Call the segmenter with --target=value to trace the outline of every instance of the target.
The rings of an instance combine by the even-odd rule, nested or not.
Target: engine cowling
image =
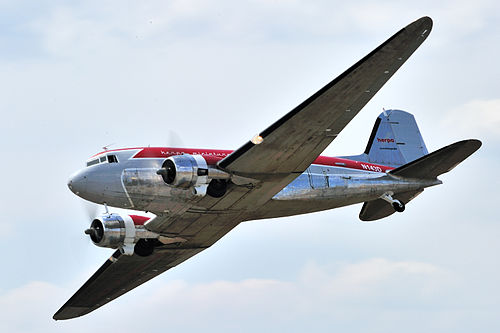
[[[203,195],[207,193],[218,198],[224,194],[227,186],[227,182],[231,177],[231,175],[223,171],[207,165],[205,159],[200,155],[195,155],[185,154],[168,157],[162,164],[162,168],[157,171],[157,174],[162,176],[164,182],[169,185],[181,188],[189,188],[194,187],[198,195]]]
[[[163,162],[162,167],[157,173],[162,176],[163,180],[168,184],[176,187],[187,188],[204,184],[208,184],[208,167],[206,161],[202,156],[185,154],[183,155],[172,156],[168,158]]]
[[[119,214],[110,214],[97,217],[91,222],[90,228],[84,232],[89,235],[94,244],[101,247],[118,248],[124,242],[127,228],[123,219]],[[131,231],[135,234],[135,230]],[[134,229],[136,228],[132,225]]]
[[[142,252],[135,251],[140,255],[148,255],[147,251],[144,251],[144,244],[145,240],[149,240],[150,248],[152,253],[154,243],[153,240],[156,240],[161,236],[146,229],[141,225],[135,225],[131,217],[127,215],[113,214],[105,214],[97,217],[92,221],[89,229],[85,230],[85,233],[89,235],[93,243],[98,246],[108,248],[119,249],[123,254],[130,255],[134,254],[134,247],[139,243]]]

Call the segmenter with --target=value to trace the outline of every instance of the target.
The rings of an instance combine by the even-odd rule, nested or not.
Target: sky
[[[0,138],[3,144],[0,234],[3,272],[0,287],[0,332],[62,332],[168,330],[219,332],[331,331],[354,332],[460,332],[500,330],[500,229],[497,210],[500,182],[496,175],[500,160],[500,94],[498,89],[500,42],[500,5],[495,1],[331,1],[269,0],[237,1],[221,0],[131,1],[0,1],[0,113]],[[308,215],[243,223],[209,249],[89,315],[74,320],[53,322],[52,315],[113,252],[93,245],[83,232],[90,222],[83,200],[73,195],[65,185],[70,174],[83,167],[86,159],[104,147],[167,146],[174,137],[188,147],[234,149],[274,122],[404,26],[426,14],[434,20],[434,29],[427,40],[323,153],[332,156],[351,155],[363,152],[376,116],[385,108],[399,108],[414,114],[430,152],[461,139],[478,138],[484,143],[480,150],[451,172],[440,177],[445,184],[427,190],[408,205],[405,212],[370,224],[358,220],[361,204]]]

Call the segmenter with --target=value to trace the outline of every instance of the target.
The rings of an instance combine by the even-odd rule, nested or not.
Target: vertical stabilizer
[[[367,162],[392,166],[400,166],[410,162],[428,154],[428,152],[414,117],[412,114],[401,110],[385,110],[377,118],[364,153],[360,155],[345,157],[347,158]]]

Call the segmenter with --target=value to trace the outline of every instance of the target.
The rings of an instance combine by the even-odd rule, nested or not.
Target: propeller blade
[[[183,141],[179,135],[178,134],[178,133],[171,129],[168,132],[167,146],[170,147],[184,147],[184,145]]]

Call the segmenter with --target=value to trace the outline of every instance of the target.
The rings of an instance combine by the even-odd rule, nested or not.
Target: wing
[[[100,307],[134,288],[184,261],[190,257],[202,251],[203,247],[193,249],[172,249],[158,250],[148,257],[141,257],[136,255],[130,256],[121,255],[118,249],[70,299],[54,314],[53,319],[58,320],[63,320],[78,317],[86,314]]]
[[[172,226],[183,224],[186,232],[196,235],[185,243],[168,245],[157,247],[153,253],[145,258],[134,254],[132,256],[122,255],[118,249],[52,317],[56,320],[63,320],[78,317],[89,313],[124,294],[169,269],[174,267],[207,248],[236,226],[241,221],[230,215],[221,216],[215,215],[202,216],[186,224],[186,218],[193,218],[192,214],[185,214],[175,222],[181,223]]]
[[[338,77],[329,83],[305,101],[244,145],[219,162],[220,167],[235,174],[250,175],[255,178],[271,173],[302,173],[354,117],[362,108],[401,66],[428,36],[432,27],[432,20],[426,16],[402,29]]]

